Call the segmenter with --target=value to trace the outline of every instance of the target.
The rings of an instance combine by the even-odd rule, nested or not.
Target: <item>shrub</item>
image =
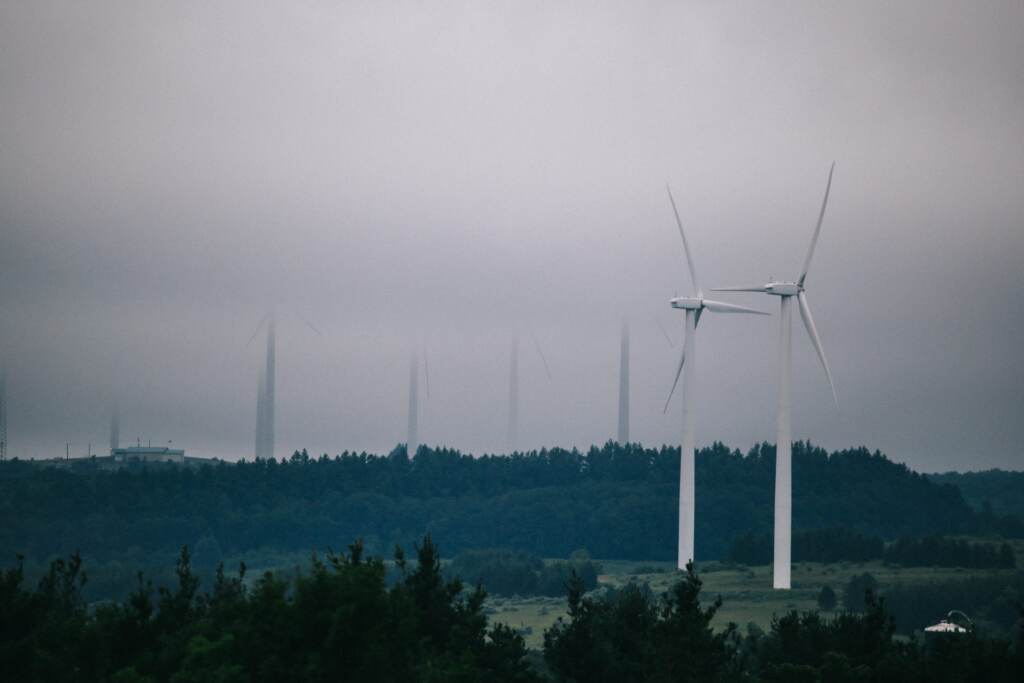
[[[850,612],[863,612],[866,610],[868,593],[877,593],[878,581],[869,573],[865,573],[853,576],[846,585],[843,595],[843,604],[845,609]]]
[[[836,593],[829,585],[824,585],[816,598],[819,609],[826,611],[831,611],[836,608],[838,600]]]

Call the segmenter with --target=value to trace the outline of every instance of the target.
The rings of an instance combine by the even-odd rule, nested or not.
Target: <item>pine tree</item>
[[[835,591],[828,585],[824,585],[816,598],[819,609],[826,611],[833,611],[837,605],[838,600]]]

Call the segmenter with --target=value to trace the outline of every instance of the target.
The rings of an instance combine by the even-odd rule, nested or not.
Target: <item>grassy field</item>
[[[724,603],[716,616],[714,625],[721,629],[731,622],[744,627],[750,622],[768,630],[773,617],[794,609],[801,611],[817,608],[817,593],[827,584],[841,597],[843,589],[853,575],[869,571],[878,581],[881,589],[898,584],[911,584],[937,580],[997,574],[1012,574],[1015,570],[976,570],[960,568],[910,568],[887,565],[881,562],[824,564],[795,562],[792,573],[792,589],[788,591],[771,590],[771,566],[731,567],[715,562],[698,563],[698,572],[704,583],[702,595],[707,602],[720,595]],[[565,599],[537,597],[488,598],[487,607],[490,619],[520,630],[530,648],[540,648],[543,644],[543,632],[566,612]],[[655,593],[664,592],[675,578],[674,563],[612,560],[601,562],[604,571],[599,577],[599,586],[621,586],[631,581],[648,584]],[[1018,567],[1024,566],[1024,540],[1013,543],[1018,559]]]
[[[899,567],[877,561],[865,563],[794,563],[792,575],[792,589],[788,591],[771,590],[771,566],[732,567],[716,562],[698,563],[698,572],[704,583],[703,596],[706,603],[721,595],[723,604],[715,619],[715,627],[723,628],[732,621],[744,629],[749,622],[768,630],[773,617],[794,609],[801,611],[817,608],[817,593],[827,584],[841,597],[843,589],[853,575],[869,571],[884,589],[889,586],[1000,573],[1011,574],[1014,570],[974,570],[961,568]],[[540,648],[543,644],[543,634],[566,610],[565,598],[491,596],[484,605],[489,619],[517,629],[523,634],[529,647]],[[648,584],[655,593],[664,592],[675,578],[674,562],[601,560],[602,573],[599,577],[599,588],[606,586],[619,587],[631,581]],[[286,571],[308,564],[309,553],[284,554],[254,566]],[[1010,541],[1016,553],[1018,567],[1024,567],[1024,540]],[[253,580],[260,574],[258,570],[250,572],[249,579]],[[987,542],[983,539],[967,538],[973,542]],[[236,562],[225,562],[230,568]]]

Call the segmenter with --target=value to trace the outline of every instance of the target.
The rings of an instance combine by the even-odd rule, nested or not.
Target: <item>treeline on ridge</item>
[[[848,529],[822,529],[794,533],[792,540],[792,561],[829,563],[840,562],[862,562],[877,560],[908,567],[958,567],[982,569],[1011,569],[1016,567],[1015,553],[1008,543],[982,543],[940,536],[926,536],[921,538],[901,537],[888,545],[880,537],[867,535]],[[772,537],[768,534],[747,533],[734,540],[727,555],[728,561],[750,565],[762,565],[772,562]]]
[[[109,472],[89,460],[64,470],[16,460],[0,463],[0,556],[23,555],[40,563],[76,547],[91,561],[133,563],[170,561],[182,545],[194,546],[204,565],[265,552],[304,552],[328,547],[332,539],[362,537],[369,552],[386,555],[396,544],[409,547],[426,533],[445,538],[448,553],[481,548],[512,548],[544,557],[567,557],[575,548],[586,547],[596,558],[673,560],[676,549],[679,448],[608,444],[586,451],[548,449],[504,456],[473,457],[450,449],[421,447],[413,459],[401,447],[385,457],[353,452],[315,458],[301,451],[288,458],[187,467],[172,465],[133,465]],[[904,536],[993,533],[1024,537],[1024,523],[1013,517],[983,516],[972,509],[954,486],[938,484],[866,448],[829,452],[806,443],[793,445],[794,530],[839,527],[889,540]],[[761,443],[745,454],[716,443],[697,454],[697,560],[725,558],[733,540],[746,533],[765,534],[771,532],[775,448]]]
[[[925,476],[939,484],[951,484],[957,487],[969,504],[984,515],[1000,516],[1011,515],[1024,519],[1024,472],[992,469],[983,471],[933,473]]]

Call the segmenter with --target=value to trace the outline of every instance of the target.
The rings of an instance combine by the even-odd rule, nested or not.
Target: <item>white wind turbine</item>
[[[630,415],[629,411],[630,367],[630,334],[628,320],[624,319],[622,323],[620,342],[619,404],[617,438],[617,444],[624,445],[629,444],[629,437]]]
[[[414,351],[410,355],[408,421],[407,426],[407,454],[410,459],[416,456],[419,445],[418,431],[419,399],[418,383],[419,375],[418,354]],[[430,399],[430,382],[429,367],[425,348],[423,352],[424,370],[424,377],[426,384],[426,397]]]
[[[265,324],[267,329],[265,363],[260,369],[258,377],[257,408],[255,443],[255,458],[260,459],[268,459],[274,456],[276,361],[276,318],[275,313],[272,308],[263,318],[247,342],[246,348],[252,343]],[[302,320],[317,336],[322,336],[321,332],[308,320]]]
[[[695,469],[694,388],[696,364],[695,332],[703,311],[707,310],[718,313],[747,313],[768,315],[764,312],[736,305],[704,298],[696,273],[692,257],[679,214],[670,189],[666,186],[683,245],[695,296],[691,297],[676,297],[670,300],[671,307],[685,311],[685,333],[682,353],[672,387],[665,408],[666,412],[675,389],[684,370],[682,393],[682,432],[680,478],[678,544],[677,567],[683,570],[694,557]]]
[[[815,230],[800,276],[795,282],[770,282],[762,286],[717,288],[713,291],[739,291],[760,292],[780,297],[780,376],[778,400],[774,520],[773,589],[787,589],[791,588],[791,526],[792,504],[791,421],[791,334],[792,298],[796,297],[804,325],[828,379],[837,408],[838,402],[833,381],[806,297],[805,281],[820,232],[828,200],[835,163],[832,163]]]
[[[519,335],[513,335],[510,357],[508,417],[506,443],[509,454],[516,452],[518,445],[519,417]],[[535,335],[531,335],[535,349],[542,362],[548,381],[552,381],[552,375],[547,360]]]

